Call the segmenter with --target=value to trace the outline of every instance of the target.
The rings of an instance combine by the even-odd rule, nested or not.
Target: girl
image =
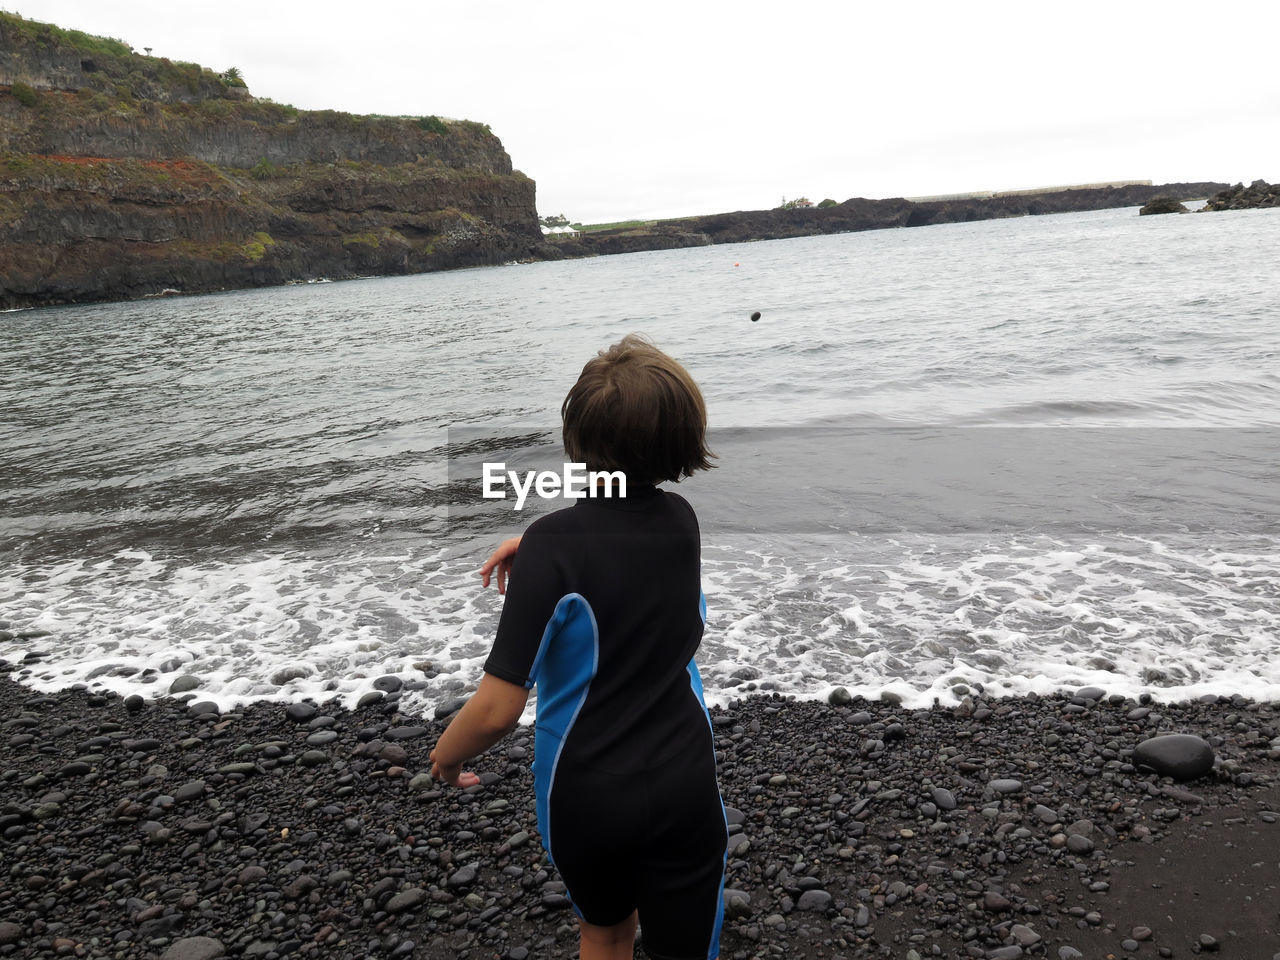
[[[700,589],[700,537],[695,513],[682,497],[658,488],[711,466],[705,441],[706,411],[699,388],[680,364],[643,339],[631,335],[589,361],[561,407],[567,457],[591,471],[623,471],[627,495],[587,498],[535,521],[523,536],[502,544],[481,570],[484,587],[494,572],[506,600],[483,678],[475,694],[453,720],[431,753],[433,775],[457,787],[479,782],[461,766],[515,728],[532,686],[538,687],[534,769],[538,831],[579,915],[582,960],[620,960],[631,957],[639,920],[645,953],[655,960],[714,960],[718,955],[727,832],[716,776],[711,727],[694,658],[703,632],[706,605]]]

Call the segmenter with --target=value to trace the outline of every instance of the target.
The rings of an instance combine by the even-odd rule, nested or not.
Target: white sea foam
[[[819,696],[837,684],[868,698],[892,691],[909,706],[957,703],[958,691],[980,685],[989,695],[1016,695],[1097,685],[1115,693],[1177,701],[1211,693],[1280,700],[1280,553],[1274,540],[1258,539],[1234,549],[1133,539],[1073,545],[1038,537],[995,544],[961,537],[891,543],[847,541],[842,547],[783,557],[729,544],[708,550],[709,631],[703,645],[703,673],[719,696],[754,688]],[[756,675],[754,681],[742,681],[744,667]]]
[[[186,564],[180,557],[161,558],[139,551],[123,551],[101,562],[70,561],[49,567],[17,567],[0,574],[0,595],[16,598],[0,605],[0,617],[27,631],[48,631],[49,636],[0,643],[0,656],[12,661],[32,652],[49,654],[23,680],[46,690],[78,682],[119,692],[165,692],[175,678],[186,673],[200,678],[199,696],[225,706],[249,700],[339,699],[351,704],[383,674],[398,674],[409,680],[425,680],[433,697],[449,696],[476,680],[499,609],[496,596],[481,593],[474,575],[475,562],[446,559],[440,552],[422,556],[372,554],[321,558],[269,554],[239,563]]]
[[[1035,537],[987,543],[979,538],[817,538],[804,546],[713,543],[704,548],[704,584],[710,616],[699,659],[710,703],[758,690],[818,698],[837,685],[869,698],[893,692],[908,706],[955,703],[966,687],[1000,697],[1094,685],[1115,693],[1181,700],[1212,692],[1280,700],[1280,543],[1259,538],[1222,547],[1139,539],[1070,543]],[[266,553],[243,562],[186,564],[182,559],[125,550],[106,560],[11,568],[0,574],[1,617],[20,630],[48,630],[49,636],[0,642],[0,657],[14,662],[33,652],[48,655],[25,666],[23,681],[44,690],[80,682],[121,693],[164,693],[181,674],[200,678],[197,696],[225,707],[251,700],[339,699],[350,705],[386,673],[410,681],[409,701],[423,710],[475,688],[500,610],[499,596],[478,586],[476,555],[439,550],[429,553],[298,556]]]

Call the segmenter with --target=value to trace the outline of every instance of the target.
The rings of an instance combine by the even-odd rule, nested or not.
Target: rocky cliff
[[[1223,189],[1225,184],[1207,182],[1100,187],[999,195],[988,197],[920,201],[854,198],[833,206],[736,212],[655,222],[644,226],[580,234],[558,241],[555,245],[562,256],[571,257],[881,229],[1092,210],[1140,205],[1161,194],[1187,199],[1205,197]]]
[[[537,257],[545,246],[537,224],[533,182],[515,170],[500,141],[484,124],[435,118],[365,117],[329,111],[304,111],[252,98],[238,77],[135,53],[122,43],[0,13],[0,308],[147,296],[171,290],[195,292],[314,279],[416,272]]]

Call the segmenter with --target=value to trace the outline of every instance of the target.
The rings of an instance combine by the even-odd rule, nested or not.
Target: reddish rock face
[[[57,28],[0,15],[0,308],[141,297],[171,291],[189,293],[317,279],[418,272],[533,258],[545,245],[537,225],[534,182],[514,169],[501,143],[484,124],[428,118],[359,117],[332,111],[305,111],[251,98],[244,86],[196,66],[136,55],[118,41],[101,41],[92,52],[76,46],[86,41]]]

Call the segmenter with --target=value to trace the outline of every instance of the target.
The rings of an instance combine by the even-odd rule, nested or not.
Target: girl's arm
[[[477,784],[480,780],[476,774],[462,771],[462,764],[483,752],[515,728],[527,702],[529,690],[485,672],[476,692],[454,717],[431,753],[432,775],[453,786],[466,787]]]
[[[481,568],[482,586],[486,588],[490,585],[491,576],[496,569],[498,590],[501,595],[506,593],[506,581],[520,544],[522,537],[508,538],[498,547]]]

